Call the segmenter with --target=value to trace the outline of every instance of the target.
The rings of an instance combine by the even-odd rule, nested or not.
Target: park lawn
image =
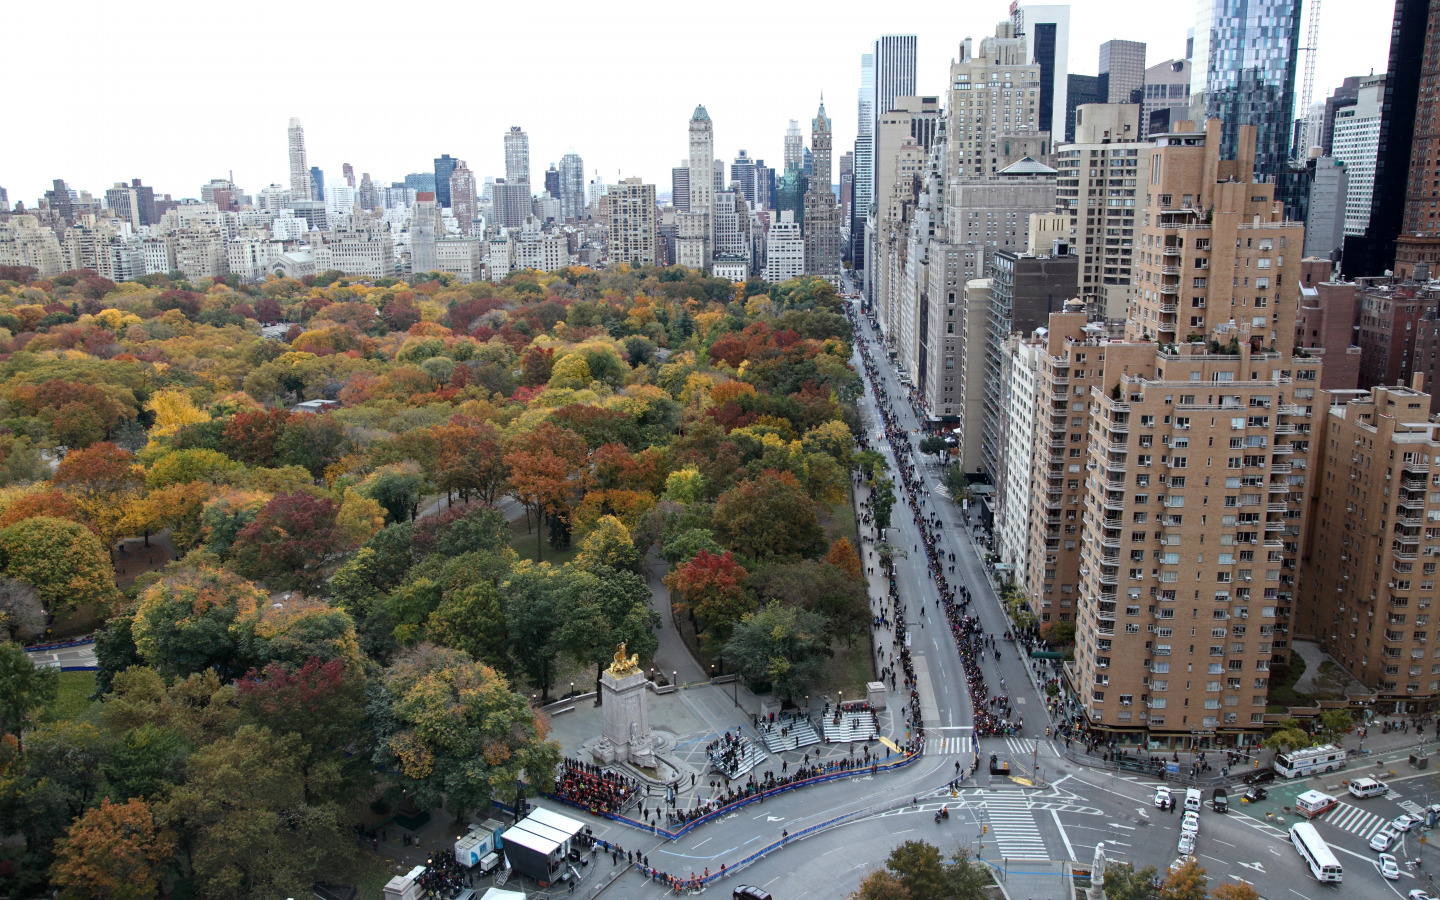
[[[400,870],[393,862],[372,852],[357,850],[352,865],[350,879],[357,889],[360,900],[384,900],[384,886]]]
[[[522,516],[510,522],[511,538],[511,546],[522,560],[535,560],[537,540],[534,527],[527,528],[527,518]],[[579,541],[572,536],[572,543],[570,549],[563,551],[556,551],[549,546],[547,527],[541,560],[556,566],[572,561],[579,553]]]
[[[846,697],[861,698],[865,697],[865,685],[876,678],[874,667],[871,662],[873,645],[869,635],[862,633],[850,647],[842,641],[836,641],[832,646],[832,656],[828,661],[822,681],[813,688],[821,693],[833,696],[842,690]]]
[[[87,671],[60,672],[58,690],[56,699],[45,707],[41,717],[43,721],[50,722],[72,721],[82,716],[91,705],[90,695],[94,692],[96,673]]]

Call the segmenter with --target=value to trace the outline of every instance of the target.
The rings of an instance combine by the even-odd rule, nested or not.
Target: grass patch
[[[511,537],[511,546],[522,559],[535,560],[537,540],[534,526],[528,523],[527,517],[523,515],[510,523]],[[548,527],[541,526],[545,528],[544,543],[541,560],[556,566],[572,561],[579,553],[579,540],[572,537],[572,544],[569,550],[557,551],[549,546],[548,537]]]
[[[859,699],[865,697],[865,685],[876,678],[871,659],[873,648],[869,635],[863,634],[848,648],[842,640],[832,644],[832,655],[827,664],[823,683],[815,685],[811,690],[819,693],[834,694],[842,690],[847,697]]]
[[[44,642],[61,641],[91,634],[103,627],[107,620],[106,610],[98,604],[84,604],[58,613],[52,621],[50,630],[44,637]]]
[[[841,536],[846,537],[859,553],[860,547],[852,492],[847,490],[844,494],[844,501],[833,510],[822,509],[819,521],[829,542],[833,542]]]
[[[357,851],[351,868],[351,878],[361,900],[384,900],[384,885],[404,867],[398,866],[390,860],[368,851]]]
[[[1289,664],[1272,668],[1268,704],[1283,707],[1314,706],[1316,697],[1300,692],[1295,689],[1296,682],[1305,674],[1306,666],[1304,658],[1298,654],[1291,654]]]
[[[95,688],[96,673],[85,671],[60,672],[57,698],[43,710],[41,717],[43,721],[50,722],[71,721],[80,717],[91,705],[90,696]]]

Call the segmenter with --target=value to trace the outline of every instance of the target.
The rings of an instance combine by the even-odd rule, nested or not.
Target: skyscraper
[[[434,159],[434,187],[437,201],[443,209],[451,207],[450,186],[450,178],[458,161],[454,159],[448,154],[444,154],[439,158]]]
[[[292,200],[313,200],[303,129],[298,118],[292,116],[289,120],[288,131],[288,141],[290,184]]]
[[[356,181],[353,167],[350,163],[346,162],[342,164],[342,174],[348,186],[352,188],[356,188]]]
[[[1342,268],[1347,278],[1379,275],[1394,265],[1397,236],[1401,228],[1404,212],[1422,69],[1426,57],[1436,54],[1435,43],[1440,37],[1427,27],[1431,7],[1430,0],[1397,0],[1392,23],[1392,35],[1382,105],[1368,230],[1364,236],[1346,236]]]
[[[1281,182],[1287,174],[1293,117],[1301,0],[1200,0],[1198,11],[1191,95],[1193,119],[1219,118],[1224,123],[1220,159],[1237,159],[1239,127],[1252,124],[1257,130],[1253,161],[1256,175]],[[1290,219],[1304,220],[1299,203],[1294,196],[1283,196]],[[1288,194],[1283,184],[1276,194]]]
[[[874,157],[874,53],[861,55],[861,79],[857,103],[858,123],[854,151],[853,201],[850,236],[852,267],[858,271],[865,266],[865,223],[873,199]]]
[[[1132,93],[1143,88],[1146,74],[1146,43],[1124,40],[1112,40],[1101,44],[1099,50],[1099,85],[1103,95],[1101,103],[1132,103]]]
[[[323,202],[325,198],[324,187],[324,172],[317,166],[312,166],[309,170],[309,175],[312,192],[312,197],[317,201]]]
[[[635,177],[622,180],[606,194],[609,205],[609,258],[611,263],[627,263],[633,266],[655,265],[657,261],[656,185],[644,183],[642,179]]]
[[[730,166],[730,182],[739,184],[741,193],[749,204],[753,205],[756,201],[755,160],[749,157],[746,150],[742,149]]]
[[[452,211],[462,233],[468,236],[473,232],[474,221],[477,215],[477,198],[475,178],[473,172],[469,170],[464,161],[459,160],[450,177],[449,190]]]
[[[1067,109],[1069,5],[1019,6],[1011,5],[1013,23],[1016,36],[1025,35],[1029,56],[1026,62],[1039,66],[1040,98],[1037,128],[1058,137],[1059,125]]]
[[[873,116],[877,117],[891,109],[897,97],[916,95],[916,69],[917,35],[885,35],[876,40],[872,59],[873,85],[871,96],[873,103]],[[872,117],[871,132],[874,127]]]
[[[552,162],[544,175],[544,189],[553,198],[558,200],[560,195],[560,183],[559,172],[555,164]]]
[[[519,126],[512,126],[504,137],[506,179],[509,184],[530,184],[530,164],[528,136]]]
[[[672,168],[672,205],[677,212],[689,212],[690,206],[689,170],[688,160],[682,160],[682,165]]]
[[[1437,20],[1436,5],[1432,3],[1418,83],[1418,93],[1400,233],[1398,237],[1394,267],[1396,275],[1403,278],[1414,274],[1416,264],[1426,263],[1431,273],[1440,272],[1440,220],[1437,215],[1434,186],[1440,183],[1440,130],[1435,119],[1440,110],[1437,94],[1440,90],[1440,24]]]
[[[585,204],[584,189],[585,185],[583,161],[579,155],[573,152],[568,152],[562,157],[559,165],[560,175],[560,192],[561,212],[562,218],[568,221],[579,221],[585,217]]]
[[[797,121],[792,119],[789,123],[785,134],[783,147],[784,151],[783,160],[784,167],[787,171],[793,167],[798,170],[804,168],[804,140]]]
[[[697,105],[690,121],[688,131],[689,157],[688,161],[689,211],[678,217],[677,261],[682,265],[709,271],[713,262],[714,242],[713,220],[714,192],[714,147],[713,124],[703,105]]]
[[[839,212],[832,186],[832,123],[825,111],[822,98],[815,117],[812,121],[812,168],[809,188],[805,196],[805,214],[804,233],[806,274],[815,275],[828,279],[838,287],[840,278]]]
[[[1348,235],[1364,235],[1369,222],[1374,184],[1382,102],[1386,77],[1380,74],[1359,80],[1354,103],[1338,107],[1335,115],[1332,136],[1332,157],[1344,166],[1346,174],[1345,219],[1344,231]]]

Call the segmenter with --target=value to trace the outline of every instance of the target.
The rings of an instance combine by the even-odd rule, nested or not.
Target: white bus
[[[1277,774],[1285,778],[1306,777],[1321,773],[1328,773],[1343,767],[1346,761],[1346,751],[1334,745],[1320,746],[1294,750],[1276,756],[1273,766]]]
[[[1314,825],[1303,821],[1292,826],[1290,830],[1290,838],[1297,851],[1308,864],[1313,875],[1318,881],[1339,883],[1342,879],[1343,869],[1333,852],[1323,840]]]

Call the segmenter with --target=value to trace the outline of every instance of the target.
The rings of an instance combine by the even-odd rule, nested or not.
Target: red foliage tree
[[[702,620],[707,644],[713,645],[723,641],[743,615],[755,608],[744,587],[749,572],[734,559],[729,551],[716,555],[702,549],[686,563],[669,573],[664,580],[679,608]]]
[[[263,410],[240,410],[225,424],[222,434],[222,449],[231,457],[247,465],[268,467],[273,466],[285,429],[292,415],[284,409],[267,409]]]
[[[332,500],[298,491],[276,495],[236,537],[232,550],[236,570],[250,578],[266,578],[276,586],[311,586],[318,577],[320,567],[347,547],[346,539],[335,523],[338,508]]]

